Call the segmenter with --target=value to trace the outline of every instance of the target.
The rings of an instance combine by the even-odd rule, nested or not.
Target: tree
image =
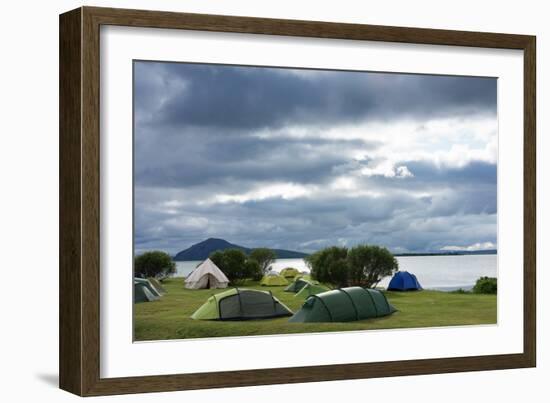
[[[137,277],[150,277],[165,276],[175,272],[176,267],[170,255],[162,251],[149,251],[135,257],[134,262],[134,275]]]
[[[348,248],[333,246],[321,250],[305,258],[306,262],[309,266],[311,270],[311,274],[312,278],[324,283],[329,283],[341,287],[347,286],[348,282],[348,271],[347,260]]]
[[[497,294],[497,279],[492,277],[480,277],[476,282],[475,286],[474,286],[472,291],[477,294]]]
[[[358,285],[371,288],[376,286],[384,277],[392,275],[398,268],[398,263],[394,256],[385,248],[373,245],[357,245],[349,250],[347,257],[347,261],[349,269],[349,277],[348,279],[349,285]]]
[[[262,274],[265,274],[270,266],[274,261],[276,259],[276,255],[274,251],[270,249],[266,248],[256,248],[250,253],[249,258],[255,260],[259,265]]]
[[[247,268],[245,265],[247,258],[244,252],[238,249],[227,249],[223,251],[216,251],[211,254],[210,258],[225,274],[231,283],[235,284],[247,278],[248,278]]]
[[[305,258],[305,259],[311,270],[312,277],[320,282],[333,284],[338,287],[355,286],[372,287],[376,286],[381,279],[392,274],[398,267],[398,263],[394,256],[385,248],[372,245],[359,245],[348,250],[347,248],[334,246],[323,249]]]
[[[251,278],[255,281],[260,281],[263,275],[263,272],[260,265],[256,260],[250,258],[246,260],[245,265],[246,278]]]

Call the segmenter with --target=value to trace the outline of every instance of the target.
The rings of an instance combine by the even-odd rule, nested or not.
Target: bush
[[[348,277],[347,256],[348,250],[344,247],[333,246],[321,250],[306,257],[305,260],[311,270],[311,277],[316,280],[323,283],[329,283],[340,287],[344,287],[347,285]]]
[[[255,259],[248,259],[245,253],[238,249],[225,249],[227,250],[213,252],[210,256],[210,259],[222,270],[229,280],[231,284],[241,284],[246,279],[251,278],[257,280],[261,279],[263,273],[262,273],[260,264]]]
[[[311,270],[311,275],[314,279],[324,283],[329,283],[339,287],[354,286],[373,287],[383,278],[392,274],[398,269],[398,262],[390,252],[385,248],[372,245],[359,245],[348,250],[347,248],[334,246],[323,249],[309,256],[305,259]]]
[[[139,277],[151,277],[166,276],[176,271],[176,267],[170,255],[162,251],[149,251],[135,257],[134,262],[134,276]]]
[[[468,294],[471,292],[463,289],[464,288],[459,288],[459,289],[451,291],[450,292],[450,293],[455,294]]]
[[[398,263],[394,256],[385,248],[373,245],[358,245],[349,250],[347,258],[349,269],[349,281],[350,285],[357,285],[370,288],[376,286],[384,277],[392,275],[398,268]]]
[[[226,275],[230,282],[234,284],[246,278],[246,269],[245,267],[246,257],[245,253],[238,249],[227,249],[223,251],[217,251],[211,254],[210,258],[224,273]]]
[[[497,279],[490,277],[481,277],[477,280],[472,292],[478,294],[497,294]]]
[[[250,254],[249,258],[255,260],[259,265],[261,273],[265,274],[270,266],[276,258],[276,254],[273,250],[266,248],[258,248],[253,250]]]
[[[262,278],[264,273],[261,266],[256,260],[252,259],[248,259],[245,263],[245,267],[246,275],[247,278],[250,278],[255,281],[260,281]]]

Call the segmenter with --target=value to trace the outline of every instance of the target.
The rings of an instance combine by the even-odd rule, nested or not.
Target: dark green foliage
[[[236,249],[227,249],[223,251],[216,251],[210,255],[210,259],[221,269],[228,278],[232,285],[237,285],[242,283],[245,279],[252,278],[257,278],[262,276],[260,266],[258,262],[252,259],[248,259],[246,255],[242,250]]]
[[[135,257],[134,262],[134,276],[146,278],[149,277],[157,277],[161,276],[164,277],[171,273],[175,273],[176,267],[170,255],[162,251],[149,251]]]
[[[472,292],[478,294],[497,294],[497,279],[490,277],[481,277],[477,280]]]
[[[464,288],[459,288],[459,289],[451,291],[450,292],[450,293],[459,294],[469,294],[470,292],[463,289]]]
[[[338,287],[344,287],[348,285],[348,271],[347,260],[348,248],[333,246],[321,250],[305,258],[306,261],[311,269],[311,274],[312,278],[322,283],[328,283],[333,284]]]
[[[277,256],[273,250],[266,248],[258,248],[251,251],[249,255],[249,258],[254,260],[258,263],[260,268],[261,274],[265,274],[266,272]]]
[[[385,248],[373,245],[357,245],[349,250],[347,258],[349,269],[349,285],[357,285],[369,288],[376,286],[384,277],[392,275],[398,268],[398,263],[394,256]]]
[[[214,252],[209,255],[209,259],[211,260],[223,271],[222,267],[223,265],[224,253],[225,252],[220,250]]]
[[[222,251],[217,251],[211,254],[210,258],[224,273],[229,279],[230,283],[235,284],[246,277],[246,267],[245,269],[246,256],[243,251],[236,249],[229,249]]]
[[[350,249],[334,246],[323,249],[309,256],[305,259],[311,269],[311,274],[313,278],[323,283],[329,283],[339,287],[357,286],[368,287],[373,287],[384,277],[392,275],[398,268],[398,262],[390,252],[385,248],[372,245],[359,245]]]
[[[249,258],[246,262],[245,264],[246,278],[250,278],[255,281],[260,281],[263,276],[263,271],[259,263],[255,259],[251,259]]]

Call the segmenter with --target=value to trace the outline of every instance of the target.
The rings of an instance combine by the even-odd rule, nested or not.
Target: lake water
[[[399,264],[399,270],[408,271],[415,274],[424,288],[451,291],[459,288],[470,289],[479,277],[484,276],[497,277],[497,255],[465,255],[463,256],[419,256],[397,257]],[[279,271],[287,267],[293,267],[301,271],[310,271],[303,259],[278,259],[272,265],[273,270]],[[176,262],[176,272],[175,277],[186,277],[202,261],[187,261],[183,262]],[[379,286],[385,288],[390,280],[390,276],[381,281]]]

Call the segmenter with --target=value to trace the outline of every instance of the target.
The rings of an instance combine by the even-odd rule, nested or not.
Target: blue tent
[[[406,271],[398,271],[393,277],[390,282],[387,288],[388,291],[406,291],[421,290],[422,288],[415,275],[410,273]]]

